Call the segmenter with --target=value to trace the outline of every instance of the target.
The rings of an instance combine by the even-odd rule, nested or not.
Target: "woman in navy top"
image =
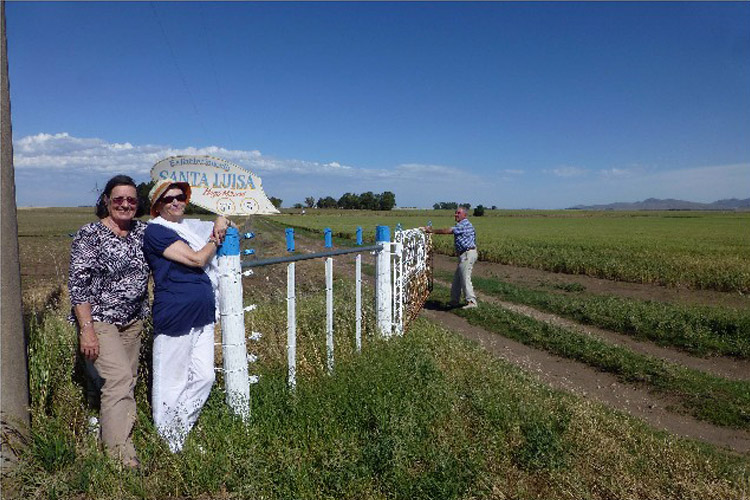
[[[154,280],[154,298],[152,314],[155,333],[176,336],[186,335],[193,327],[201,327],[214,322],[215,316],[215,301],[211,280],[202,267],[192,267],[177,260],[172,260],[165,256],[171,246],[179,241],[189,246],[188,242],[172,229],[159,224],[149,224],[147,228],[147,238],[144,243]],[[208,249],[216,249],[215,245],[209,243]]]
[[[150,191],[152,219],[145,230],[144,241],[144,253],[153,273],[154,283],[154,298],[152,314],[154,327],[152,408],[157,431],[167,442],[173,453],[181,451],[188,433],[195,423],[210,393],[214,380],[214,324],[216,320],[216,270],[215,255],[230,223],[220,215],[213,223],[183,217],[191,192],[189,184],[162,179]]]

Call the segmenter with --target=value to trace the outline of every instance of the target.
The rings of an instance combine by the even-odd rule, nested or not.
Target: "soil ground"
[[[577,394],[640,418],[654,427],[682,436],[707,442],[742,453],[750,453],[750,432],[715,426],[674,411],[675,403],[642,387],[619,383],[613,375],[599,371],[582,363],[559,357],[514,341],[470,324],[465,320],[449,312],[433,307],[428,303],[424,316],[476,342],[493,354],[522,368],[550,386]],[[583,276],[572,276],[479,261],[474,269],[474,276],[494,277],[517,285],[548,290],[551,285],[575,283],[583,285],[587,292],[633,298],[681,303],[720,305],[741,308],[750,307],[749,298],[741,295],[615,282]],[[603,338],[609,342],[625,345],[635,351],[731,379],[750,380],[750,361],[724,358],[698,358],[675,349],[663,348],[647,342],[640,342],[621,334],[580,324],[530,307],[512,304],[478,293],[478,302],[491,302],[532,317]],[[454,272],[456,264],[455,258],[443,255],[434,255],[434,269]]]

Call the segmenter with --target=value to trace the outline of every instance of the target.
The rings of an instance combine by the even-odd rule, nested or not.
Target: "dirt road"
[[[470,324],[465,320],[449,312],[433,309],[425,309],[422,315],[474,341],[496,356],[521,367],[552,387],[574,393],[642,419],[654,427],[682,436],[700,440],[743,453],[750,453],[750,432],[715,426],[670,410],[676,403],[644,388],[619,382],[613,375],[599,371],[585,364],[556,356],[509,339]],[[676,302],[748,306],[748,297],[711,292],[669,289],[662,287],[611,282],[583,276],[571,276],[482,262],[475,267],[475,276],[496,277],[515,284],[527,286],[554,283],[581,283],[589,292]],[[660,347],[647,342],[640,342],[621,334],[587,326],[525,306],[515,305],[480,294],[478,298],[480,302],[490,302],[536,319],[583,332],[626,346],[634,351],[663,359],[730,379],[750,380],[750,361],[724,358],[698,358],[677,350]],[[456,259],[436,254],[434,264],[436,269],[454,271]]]

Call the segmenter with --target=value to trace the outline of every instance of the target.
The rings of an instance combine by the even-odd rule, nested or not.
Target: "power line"
[[[187,80],[178,63],[174,50],[156,9],[155,2],[151,1],[150,4],[155,18],[159,26],[166,44],[168,48],[174,65],[187,93],[194,111],[204,135],[204,137],[208,137],[208,133],[200,114],[193,95],[188,84]]]
[[[200,18],[206,39],[206,43],[211,67],[211,72],[213,76],[217,91],[217,99],[222,116],[230,142],[234,145],[234,140],[232,132],[232,127],[230,127],[228,122],[224,97],[226,94],[223,90],[216,68],[214,53],[210,38],[210,32],[207,25],[206,20],[207,15],[203,4],[201,1],[199,5],[202,12]]]

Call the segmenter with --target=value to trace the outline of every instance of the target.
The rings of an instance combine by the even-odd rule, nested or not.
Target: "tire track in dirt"
[[[656,345],[650,342],[637,340],[627,335],[580,323],[524,305],[508,302],[476,291],[479,301],[494,304],[509,310],[555,326],[561,327],[604,340],[610,343],[625,347],[637,353],[654,357],[728,379],[750,381],[750,361],[723,357],[704,358],[696,357],[681,351]],[[450,288],[450,284],[438,279],[434,281]]]
[[[718,305],[739,308],[750,308],[750,298],[742,295],[702,290],[673,289],[656,285],[647,285],[617,282],[584,276],[575,276],[516,267],[487,262],[478,262],[474,269],[474,275],[493,278],[530,288],[539,288],[540,283],[545,283],[548,292],[550,283],[574,283],[583,284],[589,293],[686,304]],[[479,293],[486,300],[547,322],[603,338],[609,341],[629,348],[639,353],[657,357],[708,373],[734,380],[750,380],[750,360],[718,356],[701,358],[674,348],[659,346],[651,342],[638,340],[630,336],[573,321],[523,305],[515,304]],[[434,257],[434,268],[452,272],[456,269],[455,258],[438,254]]]
[[[673,413],[667,408],[677,405],[675,401],[660,396],[638,387],[621,383],[611,374],[599,371],[582,363],[559,357],[512,340],[470,324],[464,319],[449,312],[425,309],[422,313],[425,317],[475,342],[494,355],[522,368],[547,385],[596,401],[644,420],[652,426],[680,436],[700,440],[744,454],[750,452],[750,432],[715,426],[698,420],[688,415]]]
[[[546,288],[549,292],[550,286],[573,284],[582,285],[587,292],[603,295],[613,295],[644,300],[650,300],[680,304],[725,306],[740,309],[750,309],[750,295],[731,292],[722,292],[711,290],[691,289],[683,287],[671,287],[653,284],[633,283],[593,277],[585,275],[577,275],[553,272],[483,261],[475,263],[473,271],[474,276],[500,279],[517,285],[535,288]],[[434,267],[452,272],[456,266],[456,258],[437,253],[434,258]]]
[[[612,374],[600,371],[583,363],[560,357],[507,338],[474,325],[450,312],[425,309],[422,315],[474,341],[496,356],[521,367],[547,385],[591,399],[639,418],[656,428],[681,436],[700,440],[741,453],[750,453],[750,432],[716,426],[668,409],[680,406],[679,402],[641,387],[622,383]],[[626,284],[582,276],[572,276],[482,262],[475,265],[475,275],[497,278],[504,276],[509,282],[532,287],[556,282],[565,283],[584,283],[588,291],[644,299],[740,307],[748,303],[746,297],[703,291],[674,290],[656,286]],[[523,305],[508,302],[477,292],[480,303],[489,302],[535,319],[597,337],[640,353],[732,380],[750,380],[750,361],[723,357],[700,358],[672,348],[661,347],[649,342],[640,341],[623,334],[586,325]],[[434,268],[453,272],[455,268],[455,258],[443,255],[435,255]],[[440,280],[435,281],[450,288],[450,283]]]

